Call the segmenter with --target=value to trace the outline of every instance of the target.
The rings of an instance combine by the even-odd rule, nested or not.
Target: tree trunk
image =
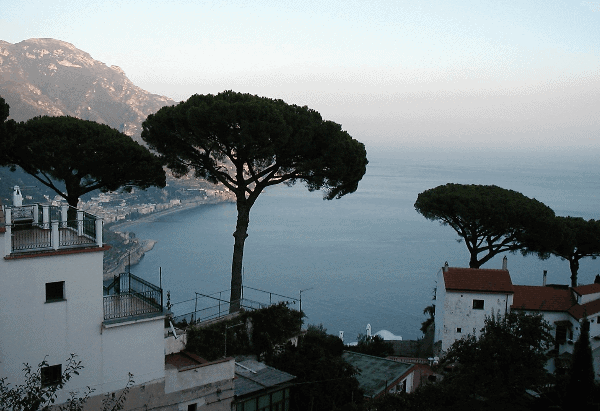
[[[68,195],[66,199],[70,207],[67,211],[67,217],[68,223],[67,223],[69,227],[76,227],[77,213],[77,207],[79,200],[79,196],[70,196]]]
[[[236,229],[233,235],[235,239],[232,266],[232,268],[230,302],[230,313],[238,312],[240,309],[242,294],[242,279],[243,255],[245,240],[247,237],[247,231],[249,223],[249,214],[251,206],[244,201],[237,200],[237,220]]]
[[[479,269],[482,264],[482,262],[478,261],[477,256],[477,252],[475,251],[474,250],[471,254],[469,265],[470,268],[475,268]]]
[[[576,259],[570,259],[569,261],[570,265],[571,277],[571,287],[576,287],[577,285],[577,278],[579,265],[579,261]]]

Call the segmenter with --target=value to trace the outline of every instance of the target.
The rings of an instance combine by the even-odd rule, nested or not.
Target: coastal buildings
[[[600,284],[591,284],[574,287],[546,283],[546,273],[544,272],[541,286],[529,286],[513,285],[505,260],[501,270],[487,269],[457,268],[445,265],[439,273],[437,282],[434,345],[435,355],[442,355],[457,340],[470,333],[477,334],[483,326],[486,316],[501,316],[511,311],[520,311],[530,314],[540,314],[552,326],[556,344],[551,352],[552,356],[546,368],[551,372],[568,366],[575,342],[580,335],[582,323],[587,319],[590,323],[590,342],[593,353],[596,379],[599,380],[600,366]]]
[[[103,254],[109,248],[103,243],[101,218],[69,207],[37,204],[23,205],[17,189],[13,206],[3,206],[0,212],[0,329],[0,378],[5,378],[12,384],[24,383],[23,364],[27,363],[35,367],[45,360],[48,365],[42,369],[42,384],[53,384],[65,369],[70,355],[74,352],[84,368],[68,382],[57,398],[57,402],[64,402],[71,391],[84,392],[87,386],[94,390],[93,396],[88,402],[88,409],[97,409],[104,394],[122,390],[128,384],[129,374],[133,374],[134,384],[127,398],[125,409],[178,410],[182,409],[229,410],[233,396],[234,359],[228,358],[214,362],[200,361],[166,348],[171,346],[164,327],[166,312],[163,306],[163,291],[159,287],[133,275],[123,274],[109,284],[103,284]]]

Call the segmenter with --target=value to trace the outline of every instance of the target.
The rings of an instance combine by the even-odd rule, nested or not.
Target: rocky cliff
[[[141,143],[141,124],[148,115],[167,105],[172,105],[176,102],[168,98],[150,93],[134,85],[118,66],[109,66],[93,58],[87,53],[66,42],[53,39],[30,39],[14,44],[0,40],[0,94],[10,106],[10,117],[18,121],[23,121],[39,115],[67,115],[106,124],[125,133]]]

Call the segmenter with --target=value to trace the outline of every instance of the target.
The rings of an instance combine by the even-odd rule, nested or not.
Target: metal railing
[[[112,283],[104,287],[104,320],[112,320],[154,313],[158,313],[163,312],[163,290],[160,288],[130,273],[122,273],[115,277]]]
[[[230,301],[222,298],[224,293],[227,294],[231,290],[223,290],[208,295],[196,292],[194,298],[178,302],[172,304],[173,311],[184,312],[173,317],[174,323],[181,323],[184,319],[187,324],[196,324],[219,319],[229,315]],[[297,300],[296,298],[254,288],[246,286],[242,286],[243,291],[242,295],[246,294],[248,290],[252,290],[256,295],[252,297],[261,300],[269,294],[269,302],[261,302],[251,299],[243,297],[239,304],[241,309],[250,311],[265,308],[271,305],[283,302],[290,304],[296,304]]]
[[[86,212],[67,206],[57,206],[35,204],[19,207],[10,206],[4,207],[6,222],[7,240],[5,255],[27,252],[59,249],[94,245],[102,246],[102,219]]]

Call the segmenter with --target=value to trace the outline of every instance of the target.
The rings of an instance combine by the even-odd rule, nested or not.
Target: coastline
[[[127,268],[130,264],[132,266],[138,264],[147,251],[152,250],[157,242],[156,240],[141,240],[135,239],[130,241],[133,246],[129,247],[129,252],[120,256],[117,265],[110,269],[103,271],[103,280],[108,280],[121,273],[127,272]]]
[[[128,220],[121,222],[112,224],[107,228],[114,232],[120,231],[134,225],[141,223],[145,223],[152,222],[159,218],[163,216],[168,215],[182,211],[191,209],[205,205],[226,203],[231,201],[209,201],[207,202],[196,202],[183,204],[171,207],[171,208],[150,213],[134,220]]]
[[[227,203],[233,201],[217,199],[211,201],[195,202],[191,202],[174,206],[170,208],[151,213],[134,220],[129,220],[113,224],[106,228],[115,233],[123,233],[127,239],[125,242],[127,251],[122,253],[119,257],[117,264],[110,268],[105,268],[103,274],[103,279],[106,280],[113,278],[113,276],[127,271],[127,267],[138,264],[146,253],[152,250],[158,241],[153,239],[145,239],[129,238],[127,228],[140,223],[149,223],[163,216],[172,214],[202,206],[207,205]]]

